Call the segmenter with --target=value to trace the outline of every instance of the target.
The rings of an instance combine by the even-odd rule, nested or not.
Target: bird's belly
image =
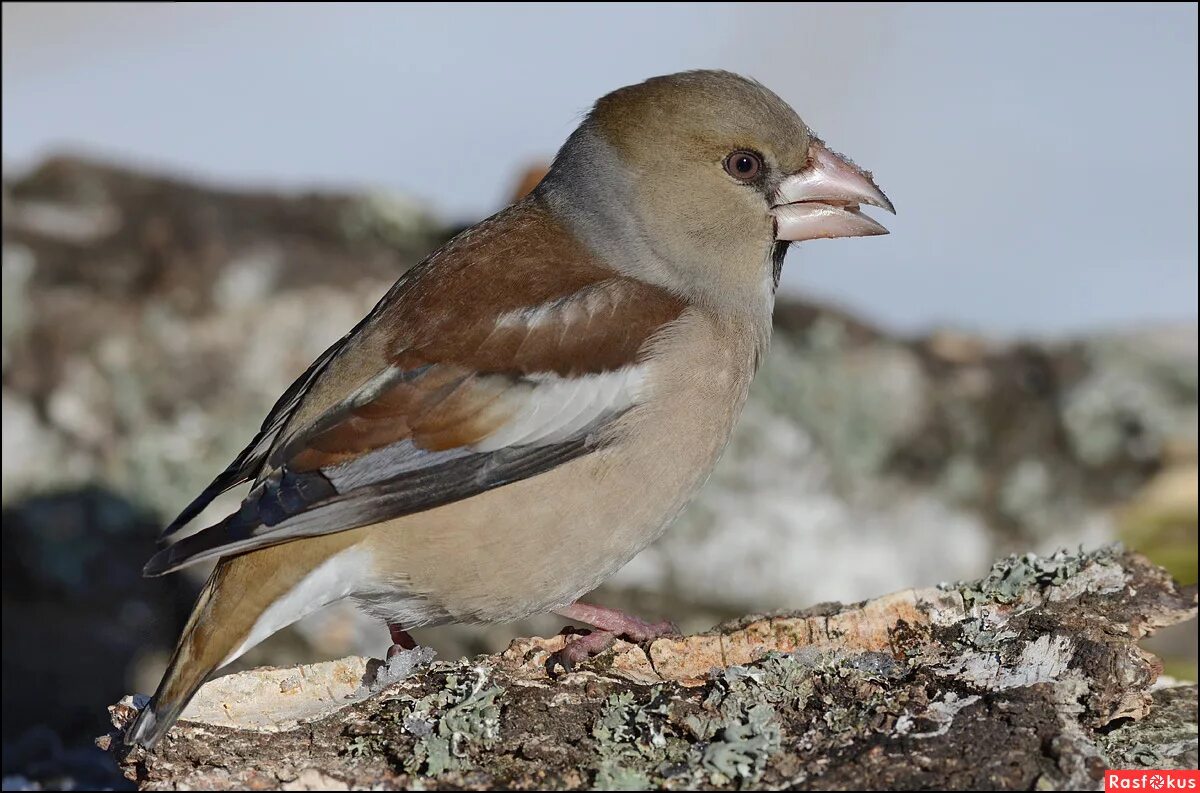
[[[657,537],[685,503],[698,482],[664,481],[671,479],[609,452],[582,459],[545,474],[471,499],[455,505],[379,526],[373,534],[378,573],[371,591],[360,593],[359,598],[371,611],[410,626],[448,622],[504,622],[571,603],[603,582]]]
[[[725,446],[744,399],[749,378],[743,353],[728,360],[702,360],[678,367],[679,377],[659,384],[660,392],[652,402],[629,413],[611,445],[553,470],[456,503],[379,525],[370,532],[376,571],[374,590],[359,597],[375,613],[410,626],[448,622],[505,622],[571,603],[603,582],[659,536],[707,478]]]

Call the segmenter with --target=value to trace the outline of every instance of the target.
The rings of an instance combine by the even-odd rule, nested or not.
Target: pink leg
[[[618,637],[637,643],[643,643],[667,635],[678,635],[678,629],[670,622],[650,623],[617,610],[580,603],[576,603],[553,612],[575,622],[581,622],[597,628],[587,635],[577,637],[567,644],[548,661],[548,669],[553,672],[555,665],[561,665],[567,673],[580,662],[607,650]]]
[[[388,627],[393,644],[388,650],[387,655],[389,659],[395,655],[405,650],[413,649],[417,646],[415,640],[403,629],[398,625],[388,623]]]

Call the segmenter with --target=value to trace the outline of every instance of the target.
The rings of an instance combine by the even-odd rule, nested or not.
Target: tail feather
[[[201,685],[215,672],[266,637],[315,610],[350,594],[354,578],[369,560],[360,553],[345,556],[341,552],[358,540],[352,531],[322,537],[295,541],[220,560],[203,589],[154,696],[126,731],[126,743],[152,748],[167,733]]]
[[[136,718],[126,731],[125,742],[130,745],[140,745],[151,750],[175,723],[192,697],[209,676],[210,670],[201,668],[198,675],[190,670],[196,667],[177,664],[174,658],[155,694],[141,710]]]
[[[160,707],[157,697],[150,700],[140,712],[137,717],[127,730],[125,736],[125,742],[129,745],[139,745],[147,749],[153,749],[176,721],[182,710],[182,706],[177,704],[165,709]]]
[[[218,565],[201,592],[155,693],[126,731],[125,742],[130,745],[138,744],[148,749],[153,748],[173,725],[195,693],[216,669],[227,652],[230,639],[214,634],[208,621],[224,572],[223,565]]]

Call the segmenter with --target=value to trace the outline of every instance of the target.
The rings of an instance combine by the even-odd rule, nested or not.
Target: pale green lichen
[[[1048,556],[1038,556],[1034,554],[1013,555],[996,562],[985,578],[978,582],[943,585],[943,589],[958,589],[968,607],[983,603],[1012,603],[1036,588],[1048,585],[1060,585],[1076,575],[1088,563],[1113,554],[1110,547],[1086,554],[1081,551],[1073,553],[1061,549]]]
[[[628,791],[647,790],[652,789],[651,779],[644,771],[627,767],[618,762],[611,760],[603,760],[596,775],[593,789],[598,790]]]
[[[997,651],[1010,642],[1019,639],[1020,633],[1006,628],[998,631],[989,630],[985,625],[983,619],[966,619],[962,624],[959,639],[960,643],[984,651]]]
[[[803,708],[812,693],[811,669],[794,655],[772,655],[751,666],[735,666],[724,669],[714,681],[712,688],[704,702],[707,715],[692,715],[685,722],[689,730],[700,741],[699,764],[706,779],[709,784],[752,784],[760,778],[770,757],[780,749],[781,729],[776,706],[784,706],[798,710]]]
[[[491,749],[500,737],[500,705],[498,700],[504,692],[500,686],[489,684],[490,674],[484,667],[464,667],[448,675],[442,689],[419,699],[408,699],[409,705],[401,718],[405,730],[418,739],[403,765],[409,773],[424,773],[434,776],[450,770],[464,770],[471,767],[470,750],[474,748]]]
[[[661,748],[665,745],[662,721],[651,716],[667,716],[667,705],[660,685],[652,689],[650,702],[644,706],[637,705],[633,692],[623,692],[609,696],[600,717],[593,726],[592,735],[603,743],[620,743]]]
[[[378,753],[380,748],[379,743],[378,736],[370,735],[354,736],[350,741],[345,751],[351,758],[363,758],[372,756]]]
[[[762,703],[745,708],[744,703],[738,703],[736,717],[723,727],[704,750],[703,765],[710,773],[710,781],[715,784],[731,781],[754,783],[765,770],[768,759],[780,749],[782,734],[775,709],[769,705]]]
[[[595,789],[629,790],[646,789],[649,785],[652,773],[666,761],[680,758],[686,751],[686,747],[679,739],[669,740],[667,734],[669,711],[669,700],[662,685],[651,688],[650,698],[646,704],[640,705],[631,691],[609,695],[591,731],[599,746],[600,765],[594,783]]]
[[[798,710],[803,708],[813,691],[813,670],[828,662],[831,656],[808,647],[791,654],[771,653],[751,667],[733,666],[723,671],[722,680],[729,693],[749,701],[764,701],[772,705],[784,705]]]
[[[794,656],[775,655],[749,666],[736,666],[722,670],[713,678],[699,713],[673,714],[666,688],[655,685],[648,700],[642,704],[632,692],[610,694],[591,729],[600,759],[594,781],[595,789],[643,789],[663,785],[686,788],[713,785],[750,786],[760,779],[770,758],[780,749],[782,732],[777,707],[802,709],[812,691],[811,670]]]

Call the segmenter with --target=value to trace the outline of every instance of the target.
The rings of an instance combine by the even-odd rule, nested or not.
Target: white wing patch
[[[574,377],[563,377],[548,374],[536,376],[536,385],[531,389],[507,395],[504,399],[520,400],[511,418],[497,430],[473,446],[474,451],[489,452],[512,446],[553,444],[569,438],[596,420],[631,407],[639,400],[646,376],[646,365],[634,365],[603,373]]]
[[[511,446],[554,444],[568,439],[596,421],[630,407],[639,400],[646,376],[646,365],[630,365],[610,372],[574,377],[563,377],[548,373],[530,377],[537,384],[531,389],[515,390],[500,400],[515,410],[510,419],[490,435],[473,446],[474,451],[487,452]],[[521,325],[531,328],[548,323],[561,326],[564,336],[581,324],[585,325],[601,314],[613,315],[624,298],[625,283],[615,279],[601,282],[583,289],[567,298],[509,312],[498,318],[497,327]]]

